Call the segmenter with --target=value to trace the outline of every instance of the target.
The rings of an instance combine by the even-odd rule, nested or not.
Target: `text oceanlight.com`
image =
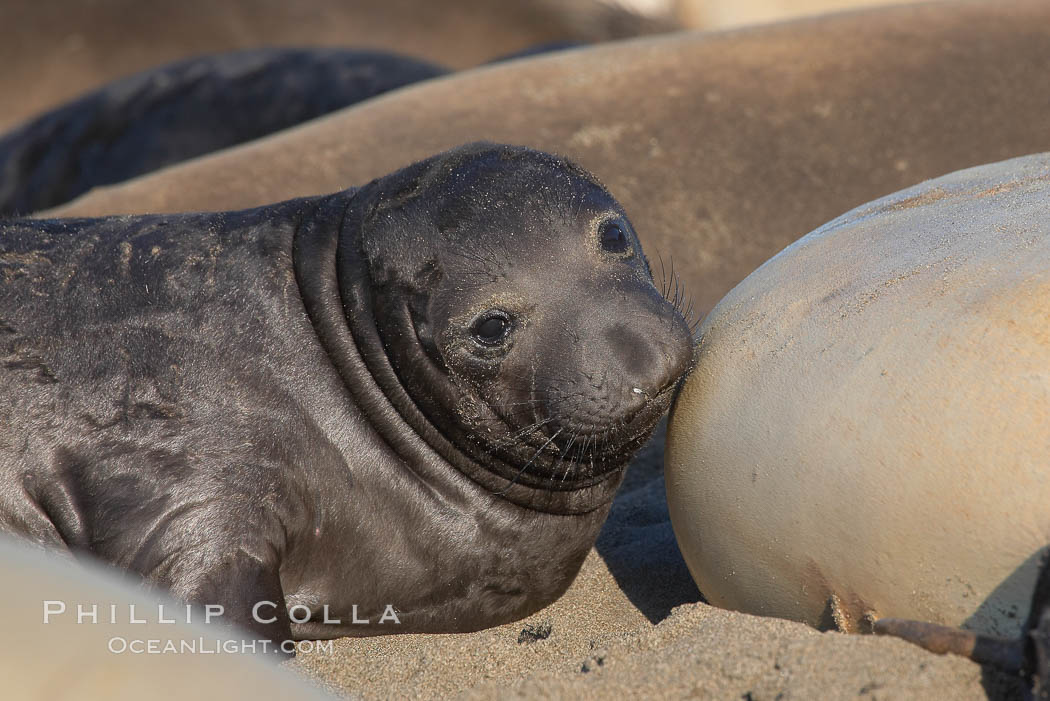
[[[116,654],[265,654],[280,651],[286,653],[294,652],[332,654],[334,641],[330,640],[313,641],[307,640],[297,642],[288,640],[278,643],[266,639],[253,640],[211,639],[202,638],[192,639],[149,639],[127,638],[118,636],[109,639],[107,646],[110,652]]]

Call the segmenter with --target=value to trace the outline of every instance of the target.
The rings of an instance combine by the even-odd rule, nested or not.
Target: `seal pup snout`
[[[688,322],[683,315],[663,298],[647,290],[645,294],[636,294],[638,308],[630,309],[621,307],[629,319],[610,324],[604,333],[605,347],[618,361],[623,370],[625,381],[631,383],[631,394],[641,403],[652,401],[674,387],[693,365],[694,343]]]
[[[561,425],[571,426],[571,432],[581,436],[596,434],[618,449],[617,436],[629,438],[643,432],[668,408],[674,388],[691,366],[693,343],[686,320],[648,282],[632,280],[614,294],[601,294],[602,290],[595,290],[594,297],[613,297],[620,304],[604,303],[601,312],[596,314],[585,305],[577,318],[572,321],[573,333],[560,335],[567,341],[557,352],[566,360],[552,374],[556,379],[547,394],[549,415],[559,417]],[[607,287],[615,282],[599,280],[595,287]]]

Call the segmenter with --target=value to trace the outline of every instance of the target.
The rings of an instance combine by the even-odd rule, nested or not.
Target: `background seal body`
[[[237,212],[91,219],[6,221],[0,227],[2,401],[0,405],[0,527],[50,546],[86,552],[171,589],[182,600],[225,605],[228,618],[277,640],[290,635],[284,605],[306,608],[311,620],[289,626],[295,637],[473,630],[522,617],[554,600],[568,586],[597,535],[629,457],[647,438],[692,358],[692,340],[682,316],[655,289],[638,244],[616,201],[590,176],[566,161],[525,149],[481,144],[444,153],[356,190]],[[253,605],[275,601],[274,620],[263,625],[250,619]],[[502,336],[492,338],[494,310],[509,320]],[[619,313],[609,314],[605,296],[616,299]],[[401,622],[381,619],[390,604]]]
[[[118,186],[99,188],[53,213],[58,216],[234,209],[330,191],[374,178],[458,143],[477,139],[526,144],[570,157],[603,180],[631,214],[648,255],[673,265],[699,312],[709,311],[733,286],[786,245],[853,207],[955,170],[1050,149],[1050,129],[1042,96],[1050,91],[1050,4],[1041,0],[991,1],[879,8],[726,32],[685,33],[606,44],[481,68],[408,87],[265,140],[195,160]]]
[[[11,0],[0,5],[0,26],[19,27],[0,48],[0,61],[10,68],[0,76],[0,94],[19,96],[0,103],[0,129],[5,129],[117,78],[196,55],[269,47],[333,47],[362,46],[414,56],[460,69],[550,42],[587,42],[676,29],[676,24],[643,17],[616,4],[584,0],[509,0],[496,4],[483,0],[450,0],[438,4],[408,0],[301,0],[293,6],[277,0],[231,0],[219,6],[206,0],[159,0],[146,7],[134,0],[72,0],[56,6],[27,0]]]
[[[198,57],[160,67],[110,83],[0,136],[0,215],[23,214],[61,204],[94,187],[119,182],[180,161],[256,139],[397,88],[447,73],[445,69],[430,63],[377,50],[313,49],[258,49]]]
[[[130,578],[96,563],[77,562],[0,536],[0,560],[6,572],[0,583],[0,605],[5,619],[17,635],[6,635],[0,643],[6,694],[19,699],[74,698],[86,701],[136,701],[146,697],[163,701],[184,701],[187,697],[222,698],[250,701],[293,698],[311,701],[332,701],[336,699],[264,658],[260,645],[254,651],[217,624],[205,625],[202,611],[186,613],[184,604],[144,591]],[[159,652],[167,648],[181,651],[177,654]]]

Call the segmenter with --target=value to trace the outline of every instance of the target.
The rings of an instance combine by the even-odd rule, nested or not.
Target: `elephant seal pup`
[[[26,213],[63,203],[96,186],[115,183],[165,166],[270,134],[403,86],[447,73],[446,68],[386,52],[336,49],[258,49],[198,57],[156,68],[106,85],[70,103],[38,117],[0,137],[0,215]]]
[[[0,423],[0,526],[43,544],[91,553],[195,603],[225,606],[225,617],[273,640],[403,632],[467,632],[523,617],[556,599],[570,583],[595,539],[630,455],[645,442],[692,361],[693,341],[681,313],[655,289],[646,259],[621,207],[593,177],[568,161],[520,147],[475,144],[444,152],[354,190],[238,212],[68,220],[11,220],[0,225]]]

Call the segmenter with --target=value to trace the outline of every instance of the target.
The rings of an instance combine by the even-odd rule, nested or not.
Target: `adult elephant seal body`
[[[983,633],[1015,638],[1028,610],[1041,553],[1050,539],[1050,417],[1047,400],[1050,395],[1050,219],[1050,156],[1043,154],[953,173],[861,207],[814,231],[762,266],[723,299],[702,325],[697,369],[685,383],[670,420],[666,458],[667,491],[672,522],[687,564],[708,600],[716,605],[849,630],[867,630],[874,619],[895,617],[966,626]]]
[[[278,0],[228,0],[220,5],[210,0],[157,0],[146,5],[136,0],[72,0],[58,4],[24,0],[6,0],[0,4],[0,26],[15,27],[0,44],[0,95],[0,129],[5,130],[41,112],[122,76],[195,55],[274,46],[367,46],[420,57],[460,69],[541,44],[566,41],[597,41],[679,28],[676,22],[634,13],[620,4],[580,0],[449,0],[439,3],[422,3],[416,0],[300,0],[294,4]]]
[[[60,216],[235,209],[324,192],[366,181],[456,144],[481,138],[497,142],[522,143],[569,156],[602,179],[629,210],[650,256],[674,259],[675,269],[699,311],[708,312],[734,285],[790,242],[851,208],[946,172],[1050,149],[1050,127],[1044,97],[1050,90],[1050,3],[1039,0],[948,2],[870,10],[722,33],[690,33],[608,44],[493,66],[415,85],[257,142],[182,164],[119,186],[95,190],[54,213]]]
[[[692,357],[692,340],[681,314],[654,289],[648,265],[621,208],[591,176],[569,162],[531,150],[482,144],[455,149],[353,190],[241,212],[80,220],[8,221],[0,228],[3,388],[0,406],[0,524],[43,544],[89,552],[197,603],[224,605],[226,618],[274,639],[402,632],[469,631],[519,618],[553,601],[569,585],[595,538],[630,455],[646,440]]]
[[[444,68],[411,58],[378,51],[331,49],[256,49],[193,58],[115,81],[0,136],[0,215],[26,213],[63,203],[95,186],[115,183],[193,157],[261,137],[405,85],[445,74]]]

